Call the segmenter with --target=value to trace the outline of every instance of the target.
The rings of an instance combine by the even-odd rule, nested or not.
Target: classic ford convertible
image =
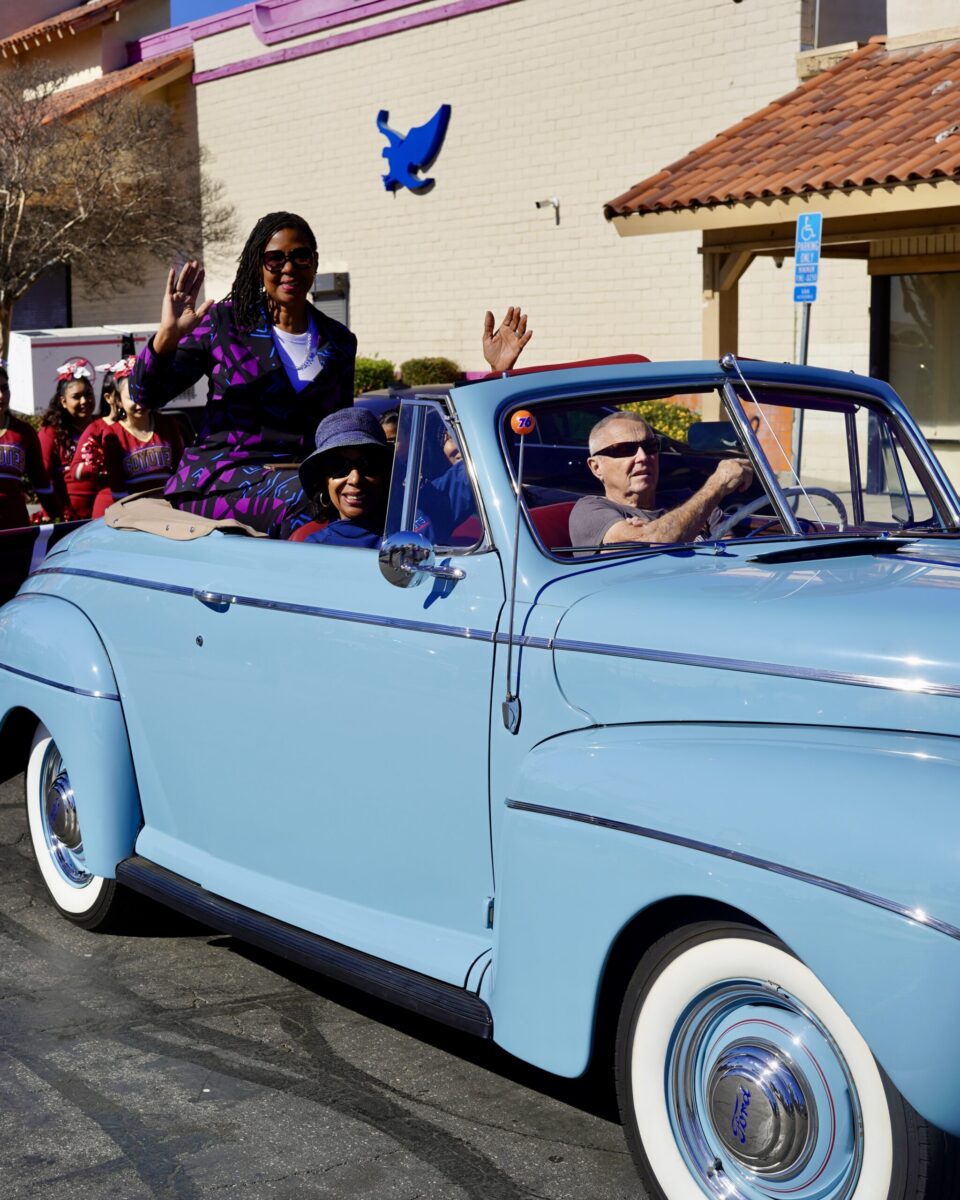
[[[0,614],[0,763],[6,776],[24,770],[32,850],[52,900],[66,918],[93,929],[119,919],[141,892],[220,929],[486,1039],[547,1070],[575,1077],[592,1062],[613,1063],[628,1142],[649,1195],[674,1200],[897,1200],[956,1196],[960,1093],[960,501],[904,406],[884,383],[848,374],[726,359],[722,362],[604,365],[495,379],[403,403],[382,550],[278,542],[217,531],[190,541],[93,522],[55,546]],[[625,405],[657,417],[677,402],[702,413],[688,440],[639,438],[658,465],[657,507],[685,504],[727,457],[749,460],[754,479],[684,543],[571,544],[569,514],[577,498],[601,487],[586,463],[591,429]],[[444,469],[465,471],[470,501],[453,515],[431,511]],[[464,463],[449,468],[439,449],[447,433],[459,441]]]

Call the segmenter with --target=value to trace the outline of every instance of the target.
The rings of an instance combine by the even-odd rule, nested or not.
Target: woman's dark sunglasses
[[[661,445],[658,437],[653,436],[642,440],[619,442],[595,451],[594,456],[606,456],[618,458],[634,457],[641,448],[646,456],[654,456],[660,453]]]
[[[331,455],[324,464],[324,469],[327,476],[331,478],[346,478],[356,468],[361,475],[367,477],[377,477],[383,472],[384,464],[384,458],[382,453],[361,454],[351,458],[341,455]]]
[[[288,255],[278,250],[265,252],[262,257],[262,263],[265,270],[272,274],[280,274],[288,260],[295,268],[302,269],[313,264],[313,251],[306,247],[293,249]]]

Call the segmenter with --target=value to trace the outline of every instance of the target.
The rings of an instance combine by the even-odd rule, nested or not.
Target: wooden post
[[[750,249],[716,253],[704,246],[702,252],[703,276],[703,302],[702,353],[704,358],[716,360],[727,352],[738,353],[738,281],[753,260],[754,254]],[[704,396],[702,412],[703,420],[719,420],[721,413],[719,397]]]

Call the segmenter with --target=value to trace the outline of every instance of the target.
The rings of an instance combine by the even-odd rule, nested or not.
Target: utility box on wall
[[[317,273],[311,295],[312,302],[321,312],[344,325],[349,327],[349,273]]]

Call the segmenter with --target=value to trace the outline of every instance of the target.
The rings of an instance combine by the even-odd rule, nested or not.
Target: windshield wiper
[[[748,561],[768,563],[818,560],[870,554],[879,555],[895,553],[908,546],[915,545],[918,539],[914,537],[891,536],[887,534],[844,537],[840,540],[827,540],[813,545],[809,543],[784,549],[762,553],[751,557]]]

